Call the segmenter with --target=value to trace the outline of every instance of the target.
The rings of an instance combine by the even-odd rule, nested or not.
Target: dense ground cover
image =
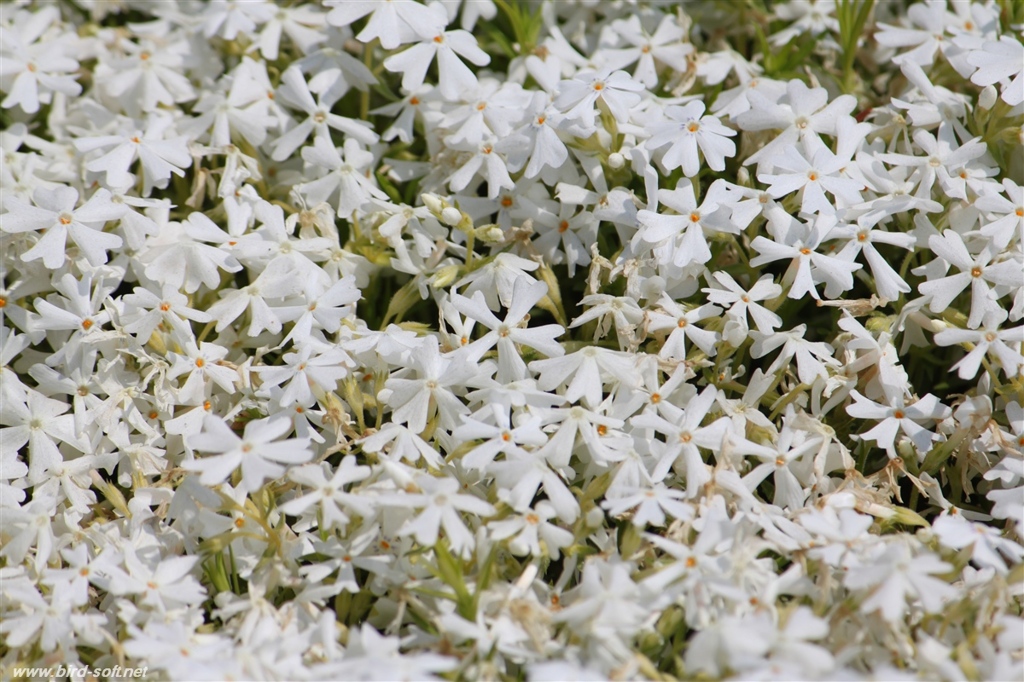
[[[708,0],[690,3],[502,0],[269,2],[68,0],[0,5],[1,208],[0,221],[0,662],[5,680],[20,666],[133,666],[168,679],[868,679],[1019,680],[1024,674],[1024,454],[1024,154],[1024,3],[1004,1]]]

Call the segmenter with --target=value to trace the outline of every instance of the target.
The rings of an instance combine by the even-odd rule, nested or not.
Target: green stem
[[[466,259],[465,263],[467,272],[471,272],[473,268],[473,261],[475,237],[472,228],[466,232],[467,237],[466,248]]]
[[[369,115],[371,91],[369,87],[361,92],[360,105],[360,120],[369,121]],[[375,38],[365,45],[363,56],[364,64],[371,73],[373,72],[373,51],[379,41]]]

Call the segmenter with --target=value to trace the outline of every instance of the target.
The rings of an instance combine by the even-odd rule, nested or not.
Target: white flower
[[[102,231],[105,223],[122,217],[126,211],[125,206],[111,202],[111,193],[104,189],[97,190],[83,205],[75,208],[79,195],[72,187],[59,186],[52,189],[39,188],[33,193],[34,207],[15,197],[8,197],[4,204],[9,211],[2,216],[2,231],[10,233],[39,232],[41,236],[34,246],[21,255],[22,260],[28,261],[40,259],[47,268],[56,270],[64,264],[66,239],[70,237],[92,266],[108,262],[107,251],[121,247],[122,237]]]
[[[618,297],[605,294],[591,294],[581,299],[580,304],[589,307],[584,313],[574,319],[569,328],[575,328],[594,320],[600,320],[595,329],[595,340],[607,334],[610,323],[614,323],[615,329],[621,339],[628,339],[637,326],[644,318],[644,314],[640,307],[633,298],[626,296]]]
[[[526,452],[522,445],[534,447],[541,446],[548,442],[548,438],[540,429],[540,417],[535,417],[512,426],[507,411],[494,409],[495,424],[468,417],[463,417],[463,423],[453,431],[453,438],[468,442],[480,440],[484,441],[462,456],[462,465],[471,470],[485,470],[499,454],[522,454]]]
[[[330,140],[329,135],[317,135],[313,147],[303,147],[302,158],[313,167],[326,171],[320,178],[302,183],[295,188],[312,204],[327,202],[332,196],[337,196],[336,208],[339,216],[347,217],[364,206],[371,198],[383,200],[388,198],[364,173],[373,161],[373,154],[363,149],[355,138],[348,137],[339,151]]]
[[[580,515],[580,505],[566,483],[563,476],[551,468],[547,460],[538,452],[509,452],[503,461],[494,462],[489,468],[489,473],[493,474],[501,490],[501,499],[516,510],[528,507],[538,494],[538,489],[542,489],[560,520],[567,524],[572,524]]]
[[[165,558],[154,557],[150,554],[140,557],[132,548],[124,554],[124,564],[128,575],[127,580],[112,583],[110,591],[114,594],[139,594],[141,604],[155,606],[161,613],[186,605],[194,605],[202,602],[206,596],[206,590],[190,573],[199,561],[199,556],[172,556]]]
[[[693,52],[693,46],[685,42],[686,32],[674,16],[664,15],[652,34],[647,33],[638,15],[630,14],[627,18],[614,21],[611,26],[615,33],[628,43],[627,47],[604,49],[601,52],[606,67],[615,70],[622,69],[635,62],[634,77],[650,90],[654,90],[658,83],[657,62],[668,65],[678,72],[684,72],[688,69],[687,56]]]
[[[307,6],[297,6],[295,7],[278,7],[275,14],[265,21],[257,42],[260,52],[266,60],[275,61],[279,55],[282,33],[304,53],[308,54],[314,46],[327,40],[326,32],[319,30],[325,26],[325,16],[318,8]]]
[[[462,511],[480,517],[488,517],[495,513],[494,507],[485,501],[471,495],[458,494],[460,487],[457,480],[450,478],[435,478],[430,476],[420,475],[414,480],[420,492],[380,497],[381,504],[392,506],[422,509],[416,517],[408,520],[399,532],[400,535],[413,535],[417,542],[426,547],[432,547],[437,543],[440,529],[444,528],[446,538],[452,550],[458,555],[467,556],[474,546],[474,538],[458,514]]]
[[[550,263],[557,264],[564,261],[568,264],[570,278],[576,275],[577,266],[588,266],[591,262],[590,251],[597,239],[598,221],[590,211],[575,212],[574,207],[564,203],[558,215],[544,211],[534,219],[534,229],[541,234],[533,240],[532,244],[536,249],[547,257]]]
[[[233,40],[240,34],[248,34],[253,33],[257,26],[264,23],[272,16],[274,9],[272,4],[258,0],[241,4],[232,3],[225,0],[213,0],[205,9],[202,15],[202,30],[206,37],[219,36],[227,40]]]
[[[34,114],[39,110],[40,104],[51,102],[55,91],[74,98],[83,90],[72,74],[79,69],[79,62],[68,56],[57,41],[41,39],[55,21],[59,20],[60,14],[56,7],[44,7],[38,12],[21,11],[14,14],[12,25],[2,27],[3,43],[0,51],[4,65],[0,74],[0,87],[8,94],[0,104],[4,108],[20,107],[25,113]]]
[[[277,138],[274,144],[272,158],[279,161],[288,158],[300,146],[305,143],[310,133],[314,132],[317,137],[330,140],[330,129],[337,130],[365,145],[376,143],[379,138],[365,122],[353,120],[331,112],[332,102],[321,99],[319,106],[310,92],[308,84],[298,68],[293,66],[287,69],[281,77],[282,85],[278,93],[289,103],[293,103],[308,117]]]
[[[328,529],[338,527],[343,528],[350,520],[345,510],[353,511],[364,517],[370,515],[374,508],[373,504],[363,496],[344,491],[347,484],[364,480],[371,475],[370,467],[357,465],[355,456],[349,455],[344,458],[329,480],[325,474],[332,474],[328,466],[311,464],[291,469],[288,474],[291,480],[313,489],[312,490],[281,505],[281,511],[290,515],[298,515],[304,513],[313,505],[318,505],[318,526]]]
[[[311,668],[312,675],[322,678],[355,677],[383,682],[396,679],[423,680],[444,679],[435,675],[453,670],[459,665],[457,659],[433,653],[400,653],[400,638],[383,636],[367,624],[353,629],[350,635],[349,644],[344,656],[326,663],[319,664]],[[378,4],[373,1],[361,4]]]
[[[887,621],[894,622],[905,614],[907,597],[918,602],[927,613],[935,613],[940,611],[944,602],[957,592],[947,582],[931,576],[948,572],[952,567],[932,553],[923,552],[915,556],[904,542],[894,541],[870,559],[870,563],[862,563],[852,568],[845,575],[844,584],[853,590],[867,591],[866,598],[860,603],[860,609],[865,612],[879,611]]]
[[[979,50],[972,51],[967,57],[967,62],[978,69],[970,76],[973,83],[983,86],[999,83],[1002,89],[1002,98],[1008,105],[1015,106],[1021,104],[1024,100],[1024,46],[1015,38],[1003,35],[996,41],[985,41]]]
[[[735,144],[727,138],[737,135],[735,131],[725,127],[716,117],[704,114],[704,102],[694,101],[682,107],[670,106],[665,109],[665,117],[674,122],[655,127],[652,135],[645,143],[648,148],[657,149],[671,142],[671,146],[662,156],[662,163],[668,171],[681,166],[686,177],[693,177],[699,170],[697,149],[702,153],[707,164],[712,170],[721,171],[725,169],[725,158],[735,156]]]
[[[470,149],[466,149],[464,145],[460,150],[471,152],[469,158],[449,176],[448,181],[450,188],[457,193],[463,191],[478,174],[487,181],[487,197],[493,199],[497,197],[501,189],[514,189],[515,185],[509,174],[504,157],[496,149],[496,141],[492,139],[487,139]]]
[[[532,508],[527,508],[506,519],[493,521],[488,524],[493,539],[497,541],[508,540],[509,549],[515,556],[549,557],[556,560],[560,557],[560,550],[570,546],[574,539],[572,533],[550,522],[556,515],[554,508],[547,501],[540,501]]]
[[[126,313],[122,317],[125,331],[136,335],[141,340],[148,340],[159,325],[164,323],[185,338],[190,336],[190,328],[184,320],[206,323],[212,319],[208,313],[188,306],[188,298],[173,287],[163,286],[161,296],[143,287],[135,287],[132,294],[124,295],[123,300],[127,307]]]
[[[1000,328],[1007,317],[1005,311],[998,310],[985,316],[979,329],[967,329],[947,328],[935,334],[934,340],[937,345],[944,346],[959,344],[973,344],[968,353],[951,368],[957,370],[960,377],[964,379],[970,379],[975,377],[985,356],[990,354],[1008,377],[1018,376],[1024,369],[1024,356],[1021,349],[1024,342],[1024,325],[1006,329]]]
[[[58,447],[59,442],[67,443],[83,451],[87,449],[87,444],[74,431],[74,415],[65,415],[70,406],[66,403],[48,398],[30,388],[25,394],[25,402],[5,399],[0,410],[0,420],[7,428],[0,429],[3,452],[16,452],[27,443],[29,464],[27,472],[29,482],[36,483],[44,481],[49,472],[59,467],[63,459]]]
[[[944,4],[937,2],[919,3],[908,9],[906,17],[913,29],[881,23],[879,34],[876,38],[880,44],[889,47],[913,47],[914,49],[900,54],[893,58],[893,62],[911,61],[923,66],[929,66],[933,63],[935,54],[946,41],[946,29],[948,10]]]
[[[591,633],[607,644],[618,641],[617,634],[632,635],[639,629],[645,613],[641,600],[640,589],[629,576],[629,565],[623,562],[612,562],[593,559],[585,563],[579,587],[573,592],[571,604],[554,614],[553,619],[557,622],[566,622],[579,633]]]
[[[774,282],[771,275],[765,275],[758,279],[749,289],[745,289],[726,272],[720,271],[712,274],[711,288],[701,290],[708,295],[709,302],[722,306],[730,305],[725,311],[728,318],[723,336],[734,346],[738,347],[748,332],[747,314],[753,320],[757,329],[764,333],[770,333],[784,321],[775,313],[757,302],[776,298],[782,294],[782,288]],[[735,324],[736,333],[730,333],[730,323]]]
[[[746,94],[752,108],[736,117],[736,123],[743,130],[755,131],[781,129],[781,133],[768,144],[747,158],[743,165],[754,163],[771,163],[772,156],[800,140],[808,148],[821,147],[820,135],[834,135],[838,121],[851,113],[857,104],[855,99],[848,95],[841,95],[830,102],[825,88],[809,88],[801,81],[793,79],[787,85],[784,104],[774,103],[756,90],[751,91]]]
[[[563,168],[568,156],[568,149],[557,133],[558,125],[562,117],[552,106],[548,106],[547,98],[538,92],[534,97],[533,110],[540,110],[535,114],[511,136],[499,141],[498,149],[508,155],[508,168],[514,172],[520,170],[525,163],[523,178],[533,179],[543,172],[557,171]]]
[[[308,461],[314,455],[305,439],[278,440],[292,429],[291,421],[284,419],[258,419],[247,422],[241,438],[222,419],[213,415],[206,415],[202,432],[189,438],[189,444],[193,449],[213,455],[183,463],[186,470],[200,472],[200,482],[208,486],[216,485],[227,480],[234,471],[240,467],[242,474],[241,485],[244,490],[251,492],[258,490],[265,480],[278,478],[285,473],[289,465],[299,464]]]
[[[986,153],[985,145],[977,137],[960,144],[956,139],[952,128],[939,128],[937,137],[925,130],[919,128],[913,135],[914,142],[925,154],[921,156],[902,154],[880,154],[876,157],[889,164],[916,168],[919,180],[916,196],[929,199],[934,185],[937,179],[941,188],[950,196],[956,198],[967,198],[959,177],[959,170]]]
[[[654,244],[654,251],[661,260],[669,261],[678,267],[685,267],[693,263],[704,264],[710,260],[711,254],[705,231],[734,233],[739,230],[725,217],[725,212],[709,191],[698,206],[693,183],[687,179],[680,181],[675,190],[659,190],[658,199],[678,215],[668,215],[649,210],[640,210],[636,217],[640,227],[633,237],[632,247],[639,250],[642,243]]]
[[[467,67],[460,57],[477,66],[484,66],[490,63],[490,56],[480,48],[472,34],[460,29],[445,31],[438,29],[432,32],[427,26],[421,25],[417,27],[422,41],[400,53],[391,56],[383,62],[387,71],[403,73],[402,86],[408,92],[416,90],[423,84],[429,66],[436,58],[439,77],[439,91],[445,99],[454,100],[466,90],[476,87],[478,81],[471,69]]]
[[[901,364],[896,348],[892,344],[892,334],[887,331],[880,331],[876,336],[851,315],[845,313],[838,323],[840,328],[855,337],[846,343],[846,348],[856,353],[857,357],[847,362],[846,367],[847,371],[858,373],[871,369],[876,375],[867,382],[866,389],[869,394],[877,396],[881,394],[890,395],[905,393],[909,385],[909,379]]]
[[[165,623],[155,620],[146,621],[144,630],[137,625],[129,624],[127,628],[129,637],[123,645],[129,655],[149,662],[154,668],[166,671],[171,676],[198,679],[202,676],[225,677],[233,673],[235,668],[229,658],[232,643],[227,637],[212,633],[198,633],[186,622],[175,619]]]
[[[854,403],[846,407],[847,413],[856,418],[863,419],[879,420],[878,424],[866,432],[859,435],[860,439],[876,441],[877,445],[884,448],[892,459],[897,458],[895,439],[900,431],[911,439],[921,458],[930,450],[932,442],[940,437],[923,426],[922,422],[940,421],[951,414],[950,409],[940,403],[934,395],[928,394],[907,405],[902,392],[891,395],[888,406],[867,399],[854,389],[850,394],[854,399]]]
[[[929,309],[937,313],[945,310],[964,289],[971,286],[971,301],[968,327],[975,328],[979,325],[987,313],[998,310],[998,306],[990,288],[990,284],[1013,286],[1020,283],[1021,264],[1013,260],[992,263],[995,253],[987,246],[974,256],[969,252],[961,236],[953,230],[946,230],[941,236],[933,234],[929,241],[929,248],[944,261],[956,267],[959,273],[921,283],[918,288],[922,294],[929,297]]]
[[[530,370],[539,373],[538,387],[544,390],[550,390],[567,383],[563,396],[571,403],[582,398],[584,406],[595,407],[602,401],[602,384],[617,381],[631,386],[635,383],[632,359],[628,354],[593,346],[589,346],[581,350],[561,357],[533,361],[529,365]]]
[[[484,299],[491,310],[497,310],[501,307],[511,308],[515,282],[520,278],[533,279],[525,273],[537,270],[539,263],[508,253],[499,253],[493,260],[468,274],[455,283],[455,287],[467,286],[462,295],[471,296],[478,291],[483,293]]]
[[[197,404],[202,402],[208,392],[207,384],[211,381],[224,391],[232,394],[235,390],[235,384],[240,380],[237,371],[221,363],[228,353],[227,348],[211,342],[195,343],[190,340],[186,345],[184,353],[176,354],[173,364],[167,371],[167,378],[174,379],[187,373],[188,377],[178,388],[179,399],[186,404]]]
[[[809,161],[792,145],[788,145],[781,154],[772,157],[775,174],[758,174],[759,181],[770,185],[767,192],[774,198],[778,199],[796,191],[801,192],[801,211],[808,213],[830,214],[843,207],[859,203],[861,183],[841,176],[841,172],[851,161],[847,158],[842,158],[823,147],[816,150]],[[824,192],[832,194],[836,203],[829,202]]]
[[[745,440],[739,440],[734,447],[738,454],[754,456],[763,461],[747,473],[742,479],[747,488],[753,492],[768,476],[773,476],[774,490],[772,503],[784,508],[795,509],[802,507],[807,494],[793,469],[798,469],[807,455],[821,448],[824,439],[819,436],[813,436],[792,426],[793,419],[789,417],[784,427],[779,433],[776,441],[770,445],[761,445]]]
[[[599,101],[605,105],[617,121],[624,123],[629,119],[629,110],[640,102],[641,97],[638,93],[644,89],[643,84],[636,81],[623,71],[602,70],[604,71],[578,71],[572,80],[564,80],[559,83],[557,96],[554,101],[554,106],[565,114],[567,118],[578,119],[588,128],[593,127],[596,110],[595,106]]]
[[[766,334],[756,331],[750,332],[754,342],[751,348],[751,357],[759,358],[782,346],[782,351],[766,372],[771,374],[789,366],[794,356],[797,361],[797,375],[801,382],[809,385],[815,381],[815,377],[828,378],[828,366],[837,366],[838,364],[833,357],[833,349],[829,344],[822,342],[813,342],[805,340],[806,325],[799,325],[791,330]]]
[[[73,646],[75,638],[71,619],[74,607],[71,588],[64,583],[48,594],[49,601],[32,586],[23,587],[17,591],[13,601],[19,605],[19,610],[12,610],[0,626],[0,632],[4,633],[9,646],[19,648],[36,642],[43,652],[52,652],[59,647],[66,648]]]
[[[667,513],[674,518],[686,522],[694,517],[694,508],[680,500],[686,497],[686,493],[659,483],[650,488],[620,489],[621,496],[606,499],[601,505],[612,515],[619,516],[635,508],[632,518],[633,524],[641,528],[648,525],[664,527]]]
[[[672,360],[686,360],[686,340],[688,339],[709,357],[716,354],[715,344],[719,338],[718,334],[695,326],[695,322],[718,317],[722,310],[714,305],[708,304],[689,310],[684,309],[664,293],[657,303],[662,310],[648,313],[647,330],[657,333],[671,330],[658,355],[662,358]]]
[[[135,177],[128,171],[136,160],[140,160],[144,195],[148,196],[154,188],[162,189],[167,187],[171,175],[183,176],[185,168],[191,167],[192,161],[185,138],[180,136],[167,138],[166,134],[172,127],[173,121],[169,116],[153,114],[149,118],[144,131],[137,128],[132,122],[124,127],[124,133],[77,138],[75,142],[76,149],[84,153],[110,148],[107,152],[87,163],[88,170],[105,173],[105,184],[112,189],[122,189],[135,183]]]
[[[196,92],[189,80],[182,72],[186,60],[180,49],[170,49],[151,40],[143,40],[138,45],[128,42],[124,45],[127,54],[119,58],[111,59],[103,64],[110,70],[100,84],[123,108],[129,115],[137,117],[157,110],[160,105],[173,105],[177,102],[190,101],[196,99]]]
[[[674,465],[678,464],[686,479],[686,497],[691,500],[698,495],[702,486],[712,478],[698,448],[719,452],[730,426],[729,419],[722,417],[704,426],[700,425],[715,404],[717,391],[713,386],[708,386],[683,409],[667,403],[660,404],[659,411],[663,415],[647,413],[633,417],[630,422],[639,427],[653,429],[665,435],[667,445],[651,474],[654,480],[661,480]]]
[[[348,376],[355,363],[348,354],[341,349],[319,344],[310,339],[296,350],[283,356],[283,364],[266,367],[254,367],[253,371],[259,372],[262,382],[261,390],[284,384],[284,389],[276,400],[283,407],[297,403],[304,407],[312,406],[317,397],[335,390],[339,381]]]
[[[826,297],[833,298],[854,287],[852,273],[862,266],[819,251],[826,251],[821,244],[830,238],[836,224],[835,219],[826,215],[820,216],[808,223],[801,222],[786,215],[775,227],[776,233],[774,241],[757,235],[751,245],[759,254],[750,261],[752,266],[758,266],[778,260],[792,259],[785,279],[791,283],[787,296],[791,298],[802,298],[806,293],[817,299],[816,283],[826,282]]]
[[[952,508],[936,518],[932,525],[932,529],[942,545],[957,550],[970,546],[972,550],[971,556],[973,563],[986,568],[991,568],[1004,575],[1008,572],[1007,559],[1016,564],[1024,558],[1024,547],[1007,537],[1003,537],[997,529],[983,523],[969,521],[958,509]]]
[[[381,452],[386,444],[391,443],[387,453],[392,459],[397,460],[401,459],[410,462],[415,462],[422,458],[434,469],[439,468],[443,461],[433,447],[405,426],[392,422],[385,425],[378,431],[358,441],[366,452],[375,453]]]
[[[347,26],[369,13],[370,18],[361,32],[355,37],[366,44],[377,38],[384,49],[393,50],[401,44],[443,29],[447,23],[446,13],[433,11],[416,2],[393,2],[379,3],[374,0],[326,0],[325,5],[332,8],[325,19],[333,26]]]
[[[171,223],[164,227],[158,236],[147,242],[147,250],[140,258],[145,265],[145,275],[176,290],[182,288],[189,294],[196,292],[202,283],[210,289],[215,289],[220,281],[220,270],[236,272],[242,269],[236,258],[226,251],[202,242],[224,243],[231,238],[202,213],[194,212],[183,223]]]
[[[431,336],[425,339],[408,369],[388,379],[383,392],[378,398],[385,401],[393,408],[392,419],[399,423],[406,423],[414,433],[421,433],[426,427],[427,421],[436,413],[441,427],[450,430],[458,425],[458,415],[468,414],[468,410],[451,390],[459,386],[474,373],[474,369],[460,357],[442,355],[439,350],[437,339]],[[417,378],[406,378],[414,371]]]
[[[785,45],[798,36],[807,33],[817,36],[826,31],[830,30],[839,33],[840,25],[837,19],[831,15],[836,11],[835,0],[792,0],[774,9],[774,13],[779,19],[792,22],[788,27],[771,35],[771,43],[775,45]]]
[[[248,309],[251,322],[246,332],[251,337],[258,336],[264,329],[276,334],[282,330],[282,322],[268,304],[266,298],[283,298],[293,293],[296,282],[292,271],[285,267],[268,267],[250,284],[240,289],[227,290],[222,298],[209,307],[208,312],[217,322],[215,331],[223,331]]]
[[[1002,183],[1003,190],[1007,195],[1006,199],[998,194],[989,194],[979,197],[975,203],[977,207],[992,217],[981,229],[979,233],[991,239],[995,247],[1001,249],[1006,248],[1011,243],[1024,240],[1024,186],[1017,185],[1012,179],[1004,178]]]
[[[839,255],[851,261],[862,253],[871,271],[877,293],[886,300],[897,300],[901,293],[905,294],[911,292],[911,287],[876,248],[875,243],[897,246],[904,249],[913,250],[916,241],[914,237],[905,233],[883,231],[872,226],[869,221],[863,220],[855,225],[838,225],[830,235],[835,238],[849,238]]]
[[[464,353],[476,359],[496,345],[498,350],[498,368],[497,381],[506,383],[526,378],[527,368],[514,344],[520,344],[540,351],[551,358],[564,355],[564,349],[553,339],[566,331],[558,324],[522,328],[522,324],[536,304],[547,295],[548,287],[544,282],[532,281],[524,277],[515,280],[513,287],[512,304],[503,320],[499,320],[487,307],[483,294],[477,291],[471,299],[454,293],[450,300],[455,309],[489,329],[488,333],[464,347]]]

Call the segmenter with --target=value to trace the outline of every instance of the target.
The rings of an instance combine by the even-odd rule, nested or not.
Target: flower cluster
[[[5,5],[0,20],[0,189],[0,668],[7,679],[18,666],[144,666],[167,679],[943,679],[1019,679],[1024,673],[1024,6],[1014,0],[928,0],[911,4],[852,0],[705,0],[683,4],[626,0],[248,1],[24,0]]]

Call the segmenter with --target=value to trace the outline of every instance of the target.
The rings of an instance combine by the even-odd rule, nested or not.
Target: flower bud
[[[751,179],[749,171],[746,167],[741,166],[737,172],[737,184],[744,186],[751,187]]]
[[[450,285],[456,278],[459,272],[459,265],[448,265],[438,270],[431,282],[431,286],[435,289],[442,289]]]
[[[617,152],[614,152],[609,155],[608,160],[608,164],[610,168],[617,170],[623,168],[625,164],[625,159],[621,153]]]
[[[978,107],[984,110],[990,110],[996,102],[997,96],[997,91],[993,85],[988,85],[981,92],[978,99]]]
[[[442,211],[447,205],[445,201],[436,195],[427,193],[421,194],[421,199],[424,205],[436,216],[440,216]]]
[[[902,460],[912,460],[916,461],[919,459],[915,447],[911,441],[904,439],[898,442],[896,448],[897,452]]]
[[[440,213],[441,220],[450,227],[455,227],[462,221],[462,213],[456,208],[450,206],[444,208]]]
[[[126,499],[119,489],[105,481],[97,471],[94,469],[89,472],[93,487],[97,488],[118,512],[129,519],[132,515],[128,508]]]
[[[475,237],[485,243],[496,243],[502,241],[504,238],[504,233],[498,225],[494,224],[482,226],[474,230]]]
[[[153,351],[160,355],[164,355],[167,351],[167,347],[163,335],[158,331],[154,330],[147,344]]]
[[[878,315],[868,318],[865,323],[865,327],[870,331],[877,332],[889,332],[892,330],[893,322],[892,316],[881,316]]]

